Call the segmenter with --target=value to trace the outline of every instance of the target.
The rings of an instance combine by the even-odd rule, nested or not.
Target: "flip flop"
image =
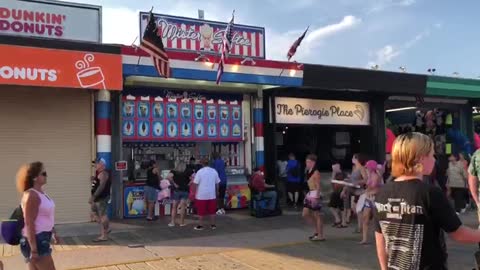
[[[101,242],[105,242],[109,240],[110,239],[95,238],[97,239],[92,240],[92,242],[97,243]]]
[[[332,224],[332,227],[337,227],[341,225],[341,222],[336,222]]]
[[[346,225],[339,224],[335,227],[338,228],[347,228],[350,226]]]

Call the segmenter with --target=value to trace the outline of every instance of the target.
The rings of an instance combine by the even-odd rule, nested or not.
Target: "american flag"
[[[140,48],[149,53],[152,58],[155,67],[160,76],[168,78],[170,77],[170,65],[168,56],[165,50],[163,45],[162,38],[158,36],[157,29],[157,25],[155,21],[154,16],[152,12],[150,12],[148,23],[144,33],[143,38],[140,43]]]
[[[307,28],[304,32],[292,45],[289,50],[287,54],[287,56],[288,62],[294,56],[298,48],[305,37],[307,32],[309,28],[308,26]]]
[[[233,11],[231,20],[228,24],[226,28],[222,39],[223,43],[221,54],[221,56],[218,67],[217,73],[216,84],[220,84],[221,78],[224,72],[225,59],[227,59],[232,45],[233,32],[234,18],[234,13]]]

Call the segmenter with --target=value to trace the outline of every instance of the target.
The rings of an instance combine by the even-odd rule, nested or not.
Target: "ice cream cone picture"
[[[153,130],[154,136],[158,137],[162,137],[163,135],[163,124],[160,122],[155,122],[153,125]]]
[[[127,196],[126,202],[127,204],[127,210],[128,214],[132,215],[137,214],[132,212],[132,208],[134,200],[132,191],[130,191]]]
[[[190,124],[185,122],[185,123],[182,124],[182,136],[187,137],[189,137],[191,134],[191,128]]]
[[[195,126],[195,133],[197,137],[203,137],[204,135],[204,127],[202,123],[196,123]]]
[[[123,127],[123,134],[126,136],[132,136],[134,132],[133,131],[133,122],[131,121],[125,121]]]
[[[222,106],[220,110],[220,116],[221,120],[228,120],[228,107],[224,106]]]
[[[215,120],[216,118],[216,107],[214,106],[208,106],[208,111],[207,109],[208,113],[207,111],[208,119],[211,120]]]
[[[177,124],[174,122],[170,122],[168,125],[168,129],[167,133],[169,137],[177,137]]]
[[[239,137],[241,134],[241,129],[239,124],[234,124],[232,130],[232,136],[237,137]]]
[[[159,103],[154,103],[153,113],[155,118],[159,118],[163,117],[163,108],[161,104]]]
[[[204,113],[203,106],[201,105],[195,105],[195,119],[198,120],[203,120],[204,116],[204,115],[203,111]]]
[[[212,41],[214,36],[214,32],[212,27],[207,24],[205,24],[201,26],[200,25],[201,44],[201,50],[210,51],[214,48],[213,47]]]
[[[235,107],[232,109],[233,113],[233,120],[240,120],[240,109],[239,107]]]
[[[191,116],[191,112],[190,108],[191,109],[189,105],[184,105],[181,110],[182,118],[187,119],[189,119]]]
[[[216,137],[216,124],[212,123],[211,122],[208,126],[208,136],[211,137]]]
[[[126,117],[133,117],[134,115],[134,103],[130,101],[125,101],[123,105],[123,116]]]
[[[228,137],[228,125],[224,123],[223,125],[222,123],[220,130],[221,128],[221,136],[224,137]]]
[[[138,112],[138,116],[143,118],[148,116],[149,112],[148,111],[148,104],[144,102],[140,102],[142,103],[139,103]]]
[[[169,104],[167,107],[167,117],[171,119],[176,119],[177,117],[177,108],[176,104]]]
[[[80,85],[83,88],[88,88],[100,85],[100,89],[107,89],[105,82],[105,78],[103,72],[101,68],[97,66],[91,67],[90,64],[94,62],[95,58],[94,54],[85,54],[82,60],[78,60],[75,64],[75,67],[79,70],[76,75]]]
[[[141,137],[145,137],[148,136],[149,132],[149,123],[145,121],[141,121],[140,123],[139,121],[138,133]]]

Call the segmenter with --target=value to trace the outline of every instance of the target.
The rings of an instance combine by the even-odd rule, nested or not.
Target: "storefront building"
[[[0,195],[2,199],[0,203],[0,216],[7,217],[19,202],[19,195],[16,191],[14,181],[17,170],[23,164],[35,161],[41,161],[45,164],[48,175],[47,193],[56,200],[56,223],[84,222],[89,219],[90,178],[92,174],[91,161],[95,159],[97,150],[105,157],[110,156],[109,143],[109,113],[97,110],[102,119],[95,120],[95,94],[102,92],[96,100],[100,102],[109,96],[108,91],[118,91],[122,89],[122,71],[120,47],[100,45],[101,28],[100,24],[101,12],[100,7],[71,4],[49,3],[38,1],[9,1],[0,3],[0,120],[2,124],[0,131],[0,148],[2,152],[0,159]],[[41,14],[49,20],[44,22],[35,21],[40,17],[31,14]]]
[[[263,89],[276,86],[291,86],[302,85],[303,69],[292,63],[265,60],[265,33],[262,27],[235,25],[234,44],[230,56],[227,60],[221,84],[216,86],[217,64],[219,58],[217,54],[222,34],[227,24],[223,23],[162,15],[155,15],[158,24],[163,31],[162,36],[170,60],[172,79],[159,78],[150,57],[139,48],[122,47],[124,82],[124,91],[118,100],[117,115],[113,122],[121,132],[121,140],[114,146],[117,160],[126,160],[129,168],[118,176],[124,184],[121,190],[115,190],[124,197],[117,199],[116,215],[127,218],[144,216],[143,189],[147,165],[150,160],[156,160],[161,170],[165,173],[177,166],[179,162],[189,163],[192,157],[198,162],[202,158],[211,158],[214,152],[220,153],[227,166],[228,194],[225,199],[228,208],[242,208],[247,206],[250,195],[247,183],[247,176],[253,166],[262,165],[263,157],[254,153],[263,152],[263,134],[255,128],[255,113],[262,108],[261,96]],[[145,27],[149,13],[140,13],[141,34]]]
[[[319,169],[323,171],[331,171],[332,161],[339,161],[346,170],[351,169],[351,159],[354,153],[364,153],[371,159],[383,161],[385,156],[385,102],[389,96],[398,94],[414,96],[424,96],[427,76],[370,70],[314,65],[305,65],[303,83],[302,87],[280,87],[265,91],[263,101],[266,114],[263,118],[265,122],[266,167],[269,175],[276,175],[274,171],[277,160],[286,160],[289,153],[294,153],[299,161],[303,161],[307,154],[313,153],[317,155]]]

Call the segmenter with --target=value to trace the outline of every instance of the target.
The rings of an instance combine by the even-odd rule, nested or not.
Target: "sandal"
[[[341,223],[342,222],[334,222],[332,225],[332,227],[337,227],[337,229],[339,225],[340,227]]]
[[[311,240],[315,238],[318,238],[318,234],[317,233],[313,234],[313,235],[308,237],[309,240]]]
[[[335,227],[337,228],[347,228],[350,226],[346,225],[338,224],[339,225]]]
[[[319,238],[318,235],[316,235],[312,238],[308,240],[316,242],[322,242],[326,240],[325,238]]]

